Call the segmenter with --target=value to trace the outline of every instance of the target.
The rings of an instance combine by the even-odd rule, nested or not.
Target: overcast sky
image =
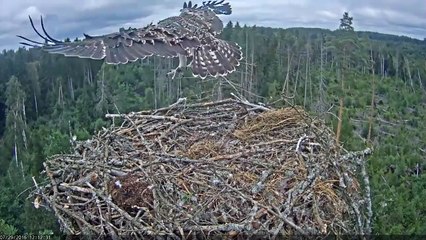
[[[121,27],[142,27],[152,22],[154,23],[168,16],[178,15],[183,2],[179,0],[73,0],[0,0],[0,49],[17,49],[19,40],[16,36],[18,34],[30,37],[37,37],[32,31],[28,19],[30,14],[38,25],[40,15],[45,16],[45,26],[49,34],[59,39],[81,37],[82,33],[93,34],[103,34],[117,31]],[[332,29],[336,29],[343,12],[347,10],[354,19],[354,26],[356,30],[362,30],[408,36],[420,39],[426,38],[426,0],[420,0],[283,0],[229,0],[233,10],[233,15],[222,17],[224,22],[231,21],[238,21],[242,24],[275,27],[316,27]]]

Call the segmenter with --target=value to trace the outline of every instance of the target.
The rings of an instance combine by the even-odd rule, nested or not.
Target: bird
[[[169,17],[159,21],[155,24],[151,23],[144,27],[136,28],[120,28],[118,32],[95,36],[83,33],[84,39],[75,42],[57,40],[47,33],[42,16],[40,16],[40,22],[44,35],[37,30],[30,15],[29,20],[34,31],[42,38],[45,42],[36,41],[20,35],[16,36],[26,41],[19,44],[41,49],[52,54],[60,54],[66,57],[75,57],[102,60],[107,64],[125,64],[152,56],[157,56],[167,58],[179,58],[179,65],[166,74],[173,78],[185,68],[190,68],[194,77],[199,77],[203,79],[209,76],[216,77],[224,77],[236,70],[243,58],[241,47],[235,42],[225,40],[218,37],[223,29],[223,23],[218,15],[230,15],[232,11],[231,5],[223,0],[217,1],[204,1],[201,5],[184,2],[179,15]]]

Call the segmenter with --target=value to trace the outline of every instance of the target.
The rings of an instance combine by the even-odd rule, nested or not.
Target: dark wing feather
[[[204,1],[201,6],[196,5],[198,4],[192,5],[192,1],[186,2],[184,2],[182,9],[186,9],[187,8],[203,10],[208,9],[212,11],[216,14],[230,15],[232,13],[232,9],[229,3],[224,3],[224,0],[219,0],[221,1]]]
[[[25,45],[39,47],[47,52],[83,58],[104,59],[107,64],[122,64],[135,61],[149,56],[174,57],[182,55],[192,58],[191,66],[194,75],[204,78],[210,75],[215,77],[224,76],[234,71],[242,58],[241,48],[235,43],[216,38],[223,28],[223,24],[216,14],[231,14],[231,6],[223,0],[217,1],[208,1],[199,6],[189,1],[183,5],[184,11],[178,16],[170,17],[161,21],[156,25],[151,24],[143,28],[137,28],[122,29],[118,32],[99,36],[92,36],[85,34],[85,40],[73,42],[62,42],[51,37],[44,28],[43,18],[41,22],[44,36],[36,29],[30,17],[30,21],[33,28],[45,43],[18,36],[28,42],[20,42]]]
[[[235,43],[215,38],[207,37],[203,41],[203,45],[194,51],[192,66],[193,75],[199,77],[204,78],[209,75],[216,77],[221,76],[225,76],[235,71],[236,67],[240,65],[240,62],[242,58],[242,52],[240,47]]]
[[[122,64],[135,61],[153,55],[164,57],[175,57],[179,54],[186,54],[189,48],[201,44],[196,39],[185,37],[185,35],[179,34],[183,31],[174,31],[174,29],[168,29],[160,26],[150,25],[144,28],[134,29],[136,28],[122,29],[118,32],[99,36],[92,36],[85,34],[85,39],[81,41],[71,42],[64,42],[56,40],[49,36],[42,25],[43,31],[46,36],[41,35],[34,26],[30,17],[31,24],[38,35],[44,39],[45,43],[37,42],[21,36],[19,37],[32,43],[31,46],[37,46],[50,53],[61,54],[66,56],[75,57],[97,59],[105,59],[108,64]]]

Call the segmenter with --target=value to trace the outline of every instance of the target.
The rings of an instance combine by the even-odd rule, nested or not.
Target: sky
[[[40,14],[44,17],[46,29],[51,36],[58,39],[82,37],[84,32],[90,35],[105,34],[118,31],[119,27],[143,27],[150,23],[155,23],[164,18],[171,16],[178,15],[184,1],[177,0],[57,0],[53,1],[39,0],[0,0],[0,50],[7,49],[18,49],[20,40],[15,35],[22,35],[39,40],[37,36],[32,30],[28,18],[30,14],[38,26]],[[293,27],[317,27],[335,30],[339,25],[339,20],[342,16],[343,12],[347,11],[354,19],[354,30],[369,31],[399,35],[403,35],[423,40],[426,36],[426,0],[290,0],[229,0],[233,10],[232,15],[220,17],[225,23],[229,21],[238,22],[242,25],[288,28]]]

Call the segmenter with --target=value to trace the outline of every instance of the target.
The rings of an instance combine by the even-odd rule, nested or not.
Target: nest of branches
[[[293,235],[298,234],[364,234],[370,232],[371,208],[368,183],[363,162],[364,157],[370,153],[369,149],[359,152],[348,152],[336,145],[332,131],[321,121],[313,119],[301,109],[292,107],[279,109],[271,109],[244,101],[231,99],[216,102],[188,104],[181,98],[177,103],[162,109],[125,114],[106,115],[121,125],[104,129],[91,139],[76,144],[74,154],[65,154],[53,156],[44,163],[47,184],[37,184],[33,194],[35,207],[43,206],[53,211],[59,221],[63,231],[69,234],[106,234],[114,238],[124,235],[135,237],[173,238],[221,236],[236,237]]]

